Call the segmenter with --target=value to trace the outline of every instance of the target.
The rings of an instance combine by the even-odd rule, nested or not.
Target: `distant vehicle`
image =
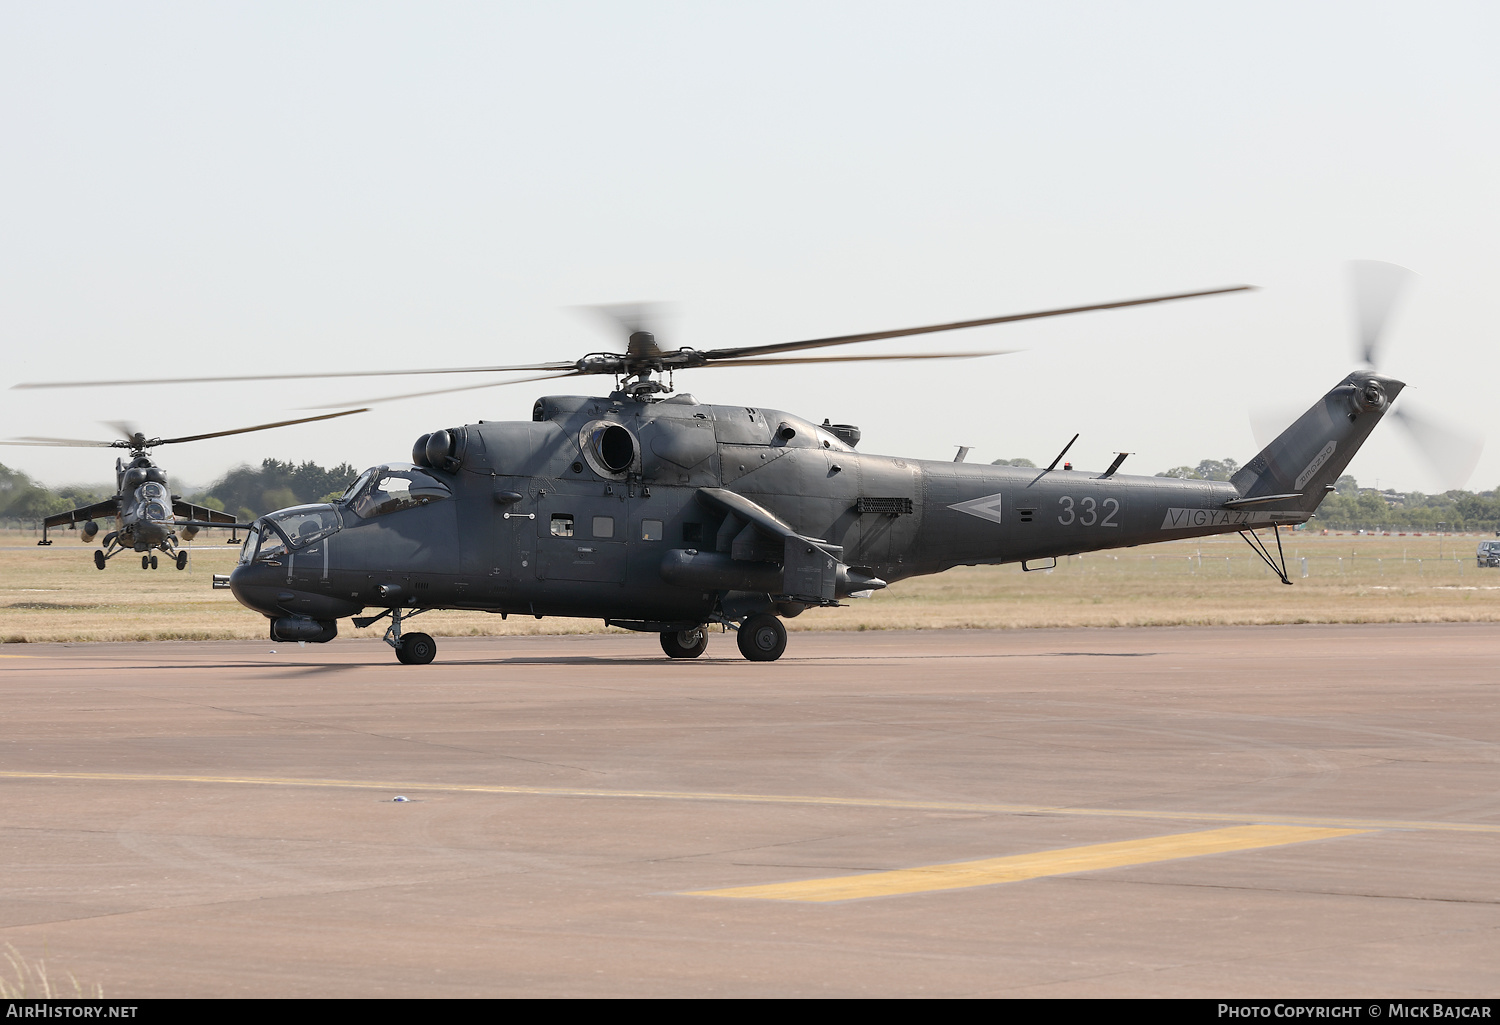
[[[1482,541],[1478,544],[1477,557],[1477,564],[1479,568],[1500,568],[1500,540]]]

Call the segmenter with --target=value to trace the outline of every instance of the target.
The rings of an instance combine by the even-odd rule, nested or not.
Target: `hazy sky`
[[[1493,441],[1468,486],[1486,490],[1500,482],[1500,409],[1487,379],[1496,366],[1494,288],[1500,276],[1500,8],[1494,4],[912,3],[616,3],[0,3],[0,389],[28,380],[512,363],[572,358],[624,342],[571,307],[638,299],[677,304],[662,341],[701,348],[774,342],[1251,282],[1260,292],[874,344],[858,352],[1023,348],[1020,354],[966,362],[680,373],[676,385],[705,401],[766,406],[862,426],[865,451],[944,459],[969,444],[972,462],[1019,456],[1048,461],[1076,430],[1075,463],[1103,467],[1121,449],[1134,473],[1255,452],[1247,417],[1253,407],[1307,405],[1355,366],[1346,260],[1391,260],[1423,275],[1394,322],[1383,370],[1408,381],[1411,400]],[[397,380],[0,392],[0,435],[109,436],[95,421],[129,419],[155,435],[195,433],[296,416],[299,407],[417,389]],[[347,420],[158,451],[173,477],[203,484],[237,462],[264,457],[362,465],[406,459],[417,434],[474,420],[526,419],[538,394],[608,391],[607,377],[399,402]],[[1362,483],[1429,491],[1440,485],[1395,426],[1386,424],[1352,464]],[[0,461],[54,484],[110,477],[110,452],[3,448]]]

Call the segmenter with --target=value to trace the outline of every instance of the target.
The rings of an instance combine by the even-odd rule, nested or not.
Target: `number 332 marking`
[[[1093,497],[1086,497],[1077,502],[1072,496],[1060,496],[1059,501],[1062,510],[1058,517],[1059,525],[1071,525],[1077,522],[1080,526],[1119,527],[1115,520],[1120,508],[1119,500],[1108,498],[1103,501],[1102,506]]]

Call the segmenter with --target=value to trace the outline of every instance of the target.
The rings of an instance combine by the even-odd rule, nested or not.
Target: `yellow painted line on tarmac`
[[[794,882],[689,892],[685,895],[802,902],[830,902],[978,887],[1059,875],[1118,868],[1207,855],[1257,849],[1366,833],[1362,830],[1254,825],[1075,847],[996,858]]]
[[[1261,823],[1361,830],[1413,830],[1500,834],[1500,823],[1483,823],[1279,814],[1274,812],[1202,812],[1178,809],[1092,808],[1065,806],[825,796],[713,792],[538,787],[506,785],[405,782],[283,777],[82,772],[33,772],[0,770],[0,780],[34,780],[235,785],[368,790],[490,794],[549,797],[712,802],[890,809],[933,812],[967,812],[1068,817],[1089,817],[1217,823]]]

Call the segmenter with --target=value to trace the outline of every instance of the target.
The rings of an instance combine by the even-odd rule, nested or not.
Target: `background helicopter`
[[[106,534],[94,556],[95,565],[102,571],[110,558],[126,550],[142,553],[141,569],[157,569],[157,550],[174,560],[177,570],[186,568],[188,553],[179,549],[178,530],[189,542],[204,526],[240,527],[233,515],[183,501],[180,496],[171,494],[165,472],[150,459],[149,450],[158,446],[207,439],[335,418],[367,411],[358,408],[341,412],[177,438],[148,438],[131,424],[116,421],[110,424],[124,436],[121,440],[105,441],[39,437],[26,437],[4,441],[0,444],[51,447],[98,447],[126,449],[130,456],[116,459],[117,494],[101,502],[44,518],[41,545],[51,545],[50,528],[81,523],[80,540],[89,545],[100,530],[97,519],[113,515],[117,526]]]

